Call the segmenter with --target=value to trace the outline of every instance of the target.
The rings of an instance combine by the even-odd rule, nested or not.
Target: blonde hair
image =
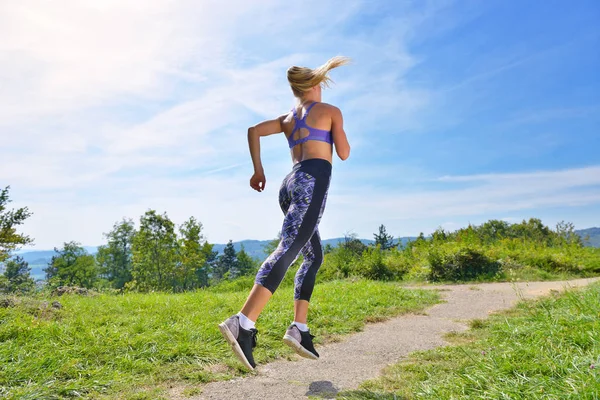
[[[329,87],[329,83],[332,81],[328,75],[329,70],[349,63],[351,59],[341,56],[337,56],[332,58],[320,67],[313,69],[305,67],[292,66],[287,71],[287,77],[293,92],[296,97],[301,97],[306,92],[315,86],[322,84],[326,87]]]

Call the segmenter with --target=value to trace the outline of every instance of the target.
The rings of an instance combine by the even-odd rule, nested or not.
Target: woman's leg
[[[294,320],[295,322],[299,322],[303,324],[307,324],[307,317],[309,305],[309,302],[305,300],[295,300],[294,303]]]
[[[294,305],[294,321],[287,330],[283,338],[284,343],[291,347],[297,354],[310,359],[319,359],[319,354],[315,349],[312,340],[313,338],[307,325],[307,317],[309,305],[309,301],[313,290],[316,274],[319,268],[322,263],[323,255],[318,232],[315,230],[308,243],[303,247],[302,252],[304,257],[304,261],[298,270],[295,278]]]
[[[298,270],[295,277],[294,312],[294,321],[306,324],[307,318],[307,314],[310,300],[314,286],[316,275],[323,261],[323,254],[320,237],[317,229],[309,241],[301,251],[304,261]]]
[[[244,305],[241,310],[241,313],[251,320],[256,321],[258,317],[268,302],[273,293],[261,285],[255,283]],[[284,215],[284,228],[285,226],[285,216],[287,215],[291,202],[291,197],[288,190],[288,183],[292,175],[290,172],[283,181],[279,191],[279,196],[278,196],[280,207]],[[270,255],[269,258],[273,256],[274,255]],[[281,246],[281,242],[278,247]]]
[[[255,284],[250,293],[241,311],[247,318],[253,321],[257,321],[258,317],[268,302],[272,295],[270,291],[261,285]]]
[[[304,260],[296,275],[295,280],[294,313],[296,322],[306,323],[307,314],[310,299],[314,286],[316,275],[323,261],[323,255],[320,237],[317,229],[313,234],[311,238],[301,250]],[[256,321],[258,317],[268,302],[272,295],[270,291],[261,285],[255,284],[241,312],[251,320]]]
[[[313,338],[307,325],[307,317],[310,300],[314,286],[316,275],[323,260],[323,254],[319,234],[316,228],[313,234],[302,250],[304,261],[298,271],[295,278],[294,305],[294,321],[287,330],[283,338],[284,343],[291,347],[297,354],[310,359],[318,359],[320,354],[315,350],[312,339]]]
[[[322,248],[318,231],[315,231],[309,242],[308,241],[301,251],[304,258],[304,262],[298,270],[295,280],[295,284],[294,321],[306,324],[309,301],[313,290],[317,272],[322,263],[323,257]],[[261,285],[255,284],[241,312],[251,320],[255,322],[273,294]]]
[[[276,290],[290,265],[295,261],[301,251],[310,240],[317,227],[322,214],[329,184],[330,170],[326,174],[318,173],[312,175],[301,170],[294,170],[284,181],[283,190],[291,199],[284,220],[281,240],[277,248],[265,261],[257,273],[254,286],[240,316],[233,316],[219,325],[222,333],[242,362],[249,368],[254,368],[252,350],[256,344],[255,337],[257,332],[253,325],[272,294]],[[302,335],[301,343],[305,348],[304,343],[308,340],[312,344],[309,333],[305,331]],[[250,329],[240,326],[240,319],[251,325]],[[318,354],[312,349],[311,358],[318,358]],[[280,203],[283,210],[284,206],[280,198]]]
[[[292,177],[290,182],[291,202],[283,223],[282,238],[277,249],[271,254],[263,264],[257,274],[255,283],[264,287],[272,293],[276,290],[290,265],[295,261],[301,251],[310,240],[318,225],[320,219],[329,181],[325,179],[318,179],[302,171],[298,171]]]
[[[253,357],[253,349],[256,344],[256,335],[258,332],[254,326],[255,322],[273,293],[261,285],[255,284],[250,293],[240,313],[229,318],[218,326],[223,336],[232,347],[235,354],[247,368],[252,369],[256,366]],[[291,175],[289,173],[281,185],[279,195],[279,200],[282,210],[286,216],[290,205],[291,201],[288,191],[288,182]]]

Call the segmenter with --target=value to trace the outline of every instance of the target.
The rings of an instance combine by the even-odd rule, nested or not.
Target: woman
[[[282,280],[288,268],[301,253],[305,259],[295,277],[294,320],[282,339],[300,355],[316,360],[319,356],[314,348],[307,324],[307,314],[316,274],[323,260],[323,253],[317,228],[324,209],[331,175],[333,146],[341,160],[348,159],[350,148],[343,127],[343,118],[339,109],[329,104],[321,103],[321,91],[323,86],[328,86],[330,79],[328,75],[329,70],[348,63],[348,58],[335,57],[316,69],[294,66],[288,69],[287,76],[293,93],[298,103],[290,112],[275,119],[262,122],[248,130],[248,142],[255,173],[250,180],[250,186],[260,192],[264,190],[266,181],[260,157],[260,137],[283,132],[286,136],[294,165],[291,172],[285,177],[279,191],[280,206],[285,215],[280,242],[277,248],[264,262],[256,275],[255,284],[241,311],[219,325],[221,332],[243,364],[251,370],[255,367],[252,351],[256,344],[255,321]]]

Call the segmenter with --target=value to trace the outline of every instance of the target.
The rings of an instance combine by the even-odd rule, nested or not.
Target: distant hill
[[[600,228],[596,227],[580,230],[574,231],[581,236],[587,246],[596,247],[600,247]]]
[[[267,240],[243,240],[245,241],[233,242],[234,247],[236,251],[240,251],[243,244],[245,252],[247,252],[252,257],[261,260],[268,256],[264,250],[265,246],[271,241]],[[322,241],[323,248],[328,244],[334,247],[345,240],[343,237],[323,240]],[[213,249],[221,254],[227,244],[215,244]],[[358,239],[366,245],[373,244],[375,240],[365,239]],[[410,240],[417,239],[414,237],[404,237],[399,240],[404,244]]]
[[[17,254],[25,260],[28,264],[31,269],[30,275],[36,280],[45,278],[45,274],[42,269],[46,268],[51,259],[56,253],[52,250],[48,251],[34,251]]]
[[[37,250],[28,249],[16,251],[13,253],[22,257],[27,261],[33,257],[37,255],[41,257],[51,257],[55,254],[54,250]],[[89,254],[96,254],[98,250],[98,246],[82,246]]]

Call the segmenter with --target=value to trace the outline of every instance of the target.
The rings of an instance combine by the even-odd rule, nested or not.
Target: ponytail
[[[329,83],[333,80],[327,75],[330,70],[349,63],[351,59],[341,56],[336,56],[327,61],[327,62],[318,68],[312,69],[305,67],[292,66],[287,71],[287,77],[293,92],[296,97],[300,97],[307,91],[313,87],[322,84],[326,87],[329,87]]]

